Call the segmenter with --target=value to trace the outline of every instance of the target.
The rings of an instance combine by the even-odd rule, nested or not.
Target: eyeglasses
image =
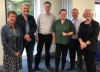
[[[59,13],[62,15],[66,15],[66,13]]]

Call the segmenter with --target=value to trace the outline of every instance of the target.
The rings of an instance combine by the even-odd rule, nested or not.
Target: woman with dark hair
[[[70,37],[73,33],[74,35],[74,28],[72,22],[70,20],[66,19],[67,11],[64,9],[62,9],[59,14],[61,18],[62,19],[59,19],[55,22],[53,30],[53,43],[56,44],[56,49],[55,58],[55,62],[56,72],[59,72],[58,68],[59,69],[60,56],[62,52],[62,65],[61,72],[64,72],[65,63],[66,61],[66,57],[69,45],[70,41]]]
[[[9,20],[8,23],[3,26],[2,25],[1,32],[1,38],[4,52],[3,63],[3,72],[18,72],[20,68],[21,70],[22,66],[22,61],[21,52],[23,44],[23,41],[22,32],[19,26],[15,24],[17,14],[13,11],[9,11],[7,15],[7,19]]]

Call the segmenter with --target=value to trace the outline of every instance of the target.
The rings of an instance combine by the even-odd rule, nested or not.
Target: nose
[[[29,11],[28,7],[27,9],[26,7],[26,11]]]
[[[16,19],[16,17],[12,17],[12,19]]]

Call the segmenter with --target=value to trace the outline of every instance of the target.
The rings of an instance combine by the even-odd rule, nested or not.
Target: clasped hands
[[[90,40],[89,42],[88,40],[86,43],[82,41],[80,44],[81,49],[83,49],[87,47],[87,45],[91,44]]]
[[[31,40],[30,36],[27,34],[24,36],[24,39],[28,42],[32,41]]]
[[[62,32],[63,37],[64,36],[68,36],[68,33]]]

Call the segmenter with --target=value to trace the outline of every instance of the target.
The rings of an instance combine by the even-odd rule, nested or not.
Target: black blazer
[[[99,23],[92,19],[92,20],[87,30],[86,36],[85,40],[89,41],[88,40],[92,43],[91,44],[87,46],[86,50],[93,52],[97,52],[98,50],[98,42],[99,28]],[[82,40],[81,32],[80,32],[83,25],[84,25],[85,21],[81,23],[79,28],[78,37],[79,38],[81,38]]]
[[[29,24],[30,32],[28,33],[30,37],[32,39],[30,43],[33,45],[33,43],[35,43],[35,37],[34,34],[37,28],[36,23],[34,17],[30,15],[28,15],[28,24]],[[26,34],[26,22],[23,16],[22,16],[22,14],[17,15],[16,24],[19,24],[22,30],[23,33],[23,36]],[[25,39],[24,39],[24,44],[26,42]],[[23,37],[24,38],[24,37]]]

